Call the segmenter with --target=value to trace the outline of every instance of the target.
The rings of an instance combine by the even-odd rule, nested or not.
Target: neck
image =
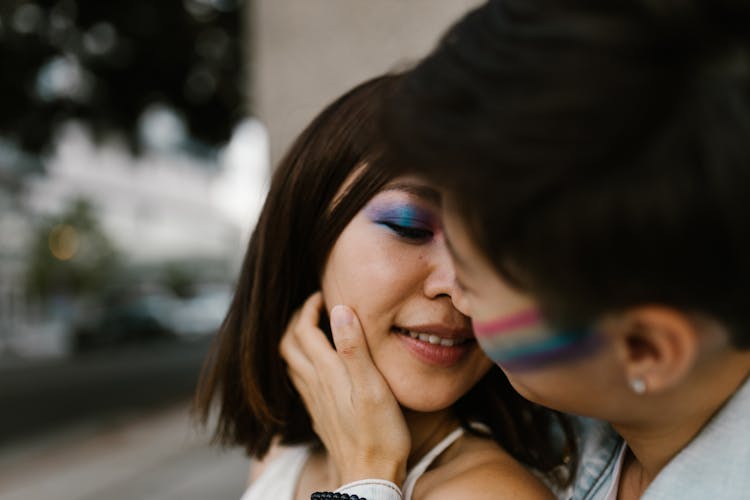
[[[636,485],[641,494],[671,459],[695,437],[710,418],[711,414],[701,413],[682,420],[669,423],[657,423],[649,425],[618,425],[614,426],[617,431],[625,440],[629,449],[623,469],[623,479],[627,474]]]
[[[702,429],[730,398],[748,377],[750,364],[745,363],[736,369],[714,371],[712,377],[703,376],[700,380],[692,380],[686,385],[690,388],[685,391],[676,391],[672,394],[663,396],[642,396],[653,400],[645,403],[649,408],[648,414],[637,420],[626,423],[613,423],[613,426],[626,442],[630,452],[624,464],[620,489],[626,488],[640,496],[664,467],[699,434]]]
[[[450,408],[441,411],[428,413],[416,412],[404,409],[404,415],[410,432],[412,445],[410,454],[407,461],[407,470],[409,470],[435,446],[460,424]]]

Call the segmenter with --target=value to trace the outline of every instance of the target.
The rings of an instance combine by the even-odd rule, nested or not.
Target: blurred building
[[[322,107],[355,84],[389,70],[404,68],[428,53],[443,32],[466,11],[482,2],[477,0],[312,0],[299,1],[255,0],[247,10],[249,43],[249,72],[251,79],[251,110],[269,128],[271,159],[275,163],[293,138]]]
[[[12,332],[18,331],[21,321],[28,317],[23,282],[26,265],[26,249],[31,237],[31,225],[30,217],[16,205],[14,197],[0,184],[0,354],[6,349]]]
[[[150,263],[184,259],[236,261],[243,247],[243,240],[252,224],[262,198],[266,181],[265,138],[262,128],[257,124],[237,128],[243,136],[238,136],[218,163],[180,152],[155,152],[134,158],[125,147],[95,145],[82,128],[71,126],[62,134],[56,153],[48,162],[46,175],[34,179],[29,186],[26,204],[32,213],[44,215],[58,214],[75,199],[86,199],[95,207],[98,218],[118,249],[126,255],[129,261]]]
[[[267,140],[264,128],[257,121],[247,120],[238,125],[230,142],[212,159],[188,154],[178,149],[152,150],[136,158],[125,146],[114,143],[96,144],[83,127],[71,124],[62,130],[54,152],[45,162],[46,174],[25,178],[23,189],[17,193],[3,192],[0,198],[0,325],[0,352],[22,355],[57,355],[66,353],[73,303],[80,297],[62,296],[44,305],[27,298],[27,273],[35,232],[49,220],[53,220],[79,200],[85,200],[92,208],[99,225],[129,269],[145,269],[141,277],[160,278],[153,270],[176,262],[189,269],[196,280],[209,279],[230,283],[238,267],[248,237],[263,201],[268,182]],[[81,244],[78,252],[86,252]]]
[[[240,29],[245,0],[199,0],[104,2],[93,0],[16,0],[0,3],[0,99],[3,111],[0,121],[0,354],[21,352],[20,342],[39,347],[56,337],[82,300],[101,301],[111,283],[121,281],[133,289],[159,280],[183,299],[189,277],[210,274],[228,286],[264,195],[268,168],[265,131],[258,121],[246,120]],[[98,272],[106,267],[102,262],[118,272]],[[104,253],[112,259],[98,259]]]

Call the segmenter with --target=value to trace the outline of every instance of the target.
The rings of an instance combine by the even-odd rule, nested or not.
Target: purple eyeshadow
[[[379,203],[368,206],[365,211],[366,215],[374,222],[379,223],[391,224],[408,228],[434,228],[436,223],[435,216],[428,210],[423,209],[413,204],[407,203],[400,202],[396,203]]]

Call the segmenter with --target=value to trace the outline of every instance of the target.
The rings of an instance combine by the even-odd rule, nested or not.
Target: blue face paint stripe
[[[518,347],[546,341],[549,337],[549,332],[541,325],[533,325],[512,332],[505,332],[501,335],[495,336],[477,336],[477,340],[483,345],[487,345],[493,348],[513,349]]]
[[[501,356],[498,352],[498,357],[492,359],[507,360],[527,356],[535,356],[546,351],[552,351],[578,343],[589,334],[587,331],[574,331],[576,332],[561,333],[552,337],[549,337],[544,340],[532,342],[522,342],[520,341],[516,344],[526,344],[515,347],[506,347],[493,346],[487,342],[481,341],[483,347],[487,346],[488,350],[495,351],[503,351]]]
[[[580,342],[567,345],[555,350],[543,352],[510,360],[503,360],[498,357],[491,356],[493,360],[502,368],[509,371],[530,371],[548,367],[557,364],[569,362],[586,357],[598,350],[601,345],[601,338],[596,335],[591,335],[586,337]]]

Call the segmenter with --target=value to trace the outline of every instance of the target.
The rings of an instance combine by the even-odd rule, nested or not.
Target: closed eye
[[[390,222],[384,221],[380,223],[387,227],[400,236],[410,240],[421,241],[429,239],[434,235],[433,231],[425,228],[404,226]]]

